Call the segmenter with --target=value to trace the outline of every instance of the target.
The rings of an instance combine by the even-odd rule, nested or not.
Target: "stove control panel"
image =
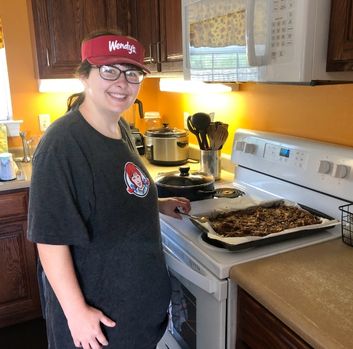
[[[305,168],[307,160],[307,154],[302,150],[293,148],[286,146],[270,143],[266,143],[264,148],[264,152],[263,157],[268,160],[274,162],[281,163],[290,166],[301,168]]]
[[[232,156],[233,163],[239,166],[280,179],[300,185],[304,187],[345,199],[351,201],[353,197],[353,147],[349,147],[308,139],[273,133],[258,131],[239,129],[235,132]]]

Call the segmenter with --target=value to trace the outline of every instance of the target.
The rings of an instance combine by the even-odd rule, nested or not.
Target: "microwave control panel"
[[[272,0],[272,12],[273,14],[271,30],[271,59],[276,62],[281,63],[288,62],[293,56],[295,36],[295,10],[296,0]]]

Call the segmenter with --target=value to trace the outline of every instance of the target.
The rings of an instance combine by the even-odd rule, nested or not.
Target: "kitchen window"
[[[244,46],[239,46],[233,45],[228,47],[216,48],[206,47],[198,48],[190,47],[190,71],[194,80],[209,81],[232,81],[257,80],[257,76],[258,72],[257,67],[250,67],[247,60],[246,47]]]
[[[11,101],[9,81],[8,74],[6,59],[4,40],[3,32],[2,28],[1,19],[0,17],[0,120],[8,120],[12,118],[12,112]]]

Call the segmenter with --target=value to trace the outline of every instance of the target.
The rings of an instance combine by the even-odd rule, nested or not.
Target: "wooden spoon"
[[[224,144],[228,137],[228,131],[227,129],[228,125],[226,124],[222,124],[218,126],[215,133],[214,142],[214,149],[218,150],[222,148]]]

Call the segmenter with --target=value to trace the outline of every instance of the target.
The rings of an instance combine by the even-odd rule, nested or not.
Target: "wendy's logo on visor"
[[[128,193],[140,197],[145,197],[148,193],[150,185],[150,181],[140,168],[131,162],[126,162],[124,169],[124,179],[127,186],[126,189]]]
[[[128,42],[124,43],[120,42],[117,40],[113,41],[109,41],[108,43],[109,47],[109,51],[122,50],[122,49],[128,51],[129,54],[136,54],[136,49],[135,45],[131,44]]]

